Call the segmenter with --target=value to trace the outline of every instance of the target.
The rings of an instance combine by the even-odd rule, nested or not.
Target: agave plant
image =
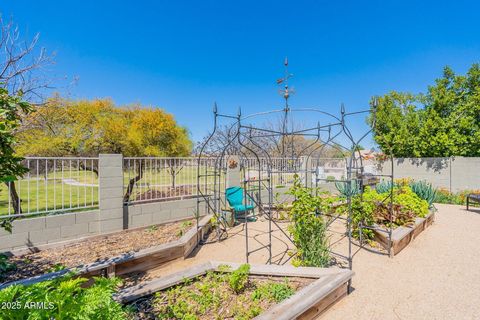
[[[348,181],[339,182],[335,182],[335,186],[342,196],[347,197],[352,197],[359,194],[360,192],[360,187],[359,183],[355,180],[353,180],[349,183]]]
[[[427,201],[429,205],[429,208],[431,208],[434,200],[435,200],[437,191],[431,184],[426,182],[427,181],[414,181],[409,184],[409,185],[413,192],[422,199]]]
[[[396,187],[396,184],[394,183],[390,180],[385,180],[377,184],[375,188],[378,193],[385,193],[390,192],[392,188]]]

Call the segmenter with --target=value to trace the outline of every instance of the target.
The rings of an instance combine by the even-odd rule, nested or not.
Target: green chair
[[[248,216],[251,211],[253,213],[255,207],[251,198],[247,194],[248,204],[244,202],[244,190],[240,187],[236,186],[234,187],[230,187],[226,189],[225,193],[227,201],[230,207],[234,214],[235,220],[243,220],[247,219],[247,221],[256,221],[256,217],[252,215]]]

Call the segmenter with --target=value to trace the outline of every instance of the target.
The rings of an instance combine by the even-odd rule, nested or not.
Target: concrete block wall
[[[29,248],[33,250],[38,246],[55,243],[123,230],[165,223],[195,217],[197,202],[196,198],[172,201],[133,204],[121,208],[121,219],[108,210],[105,216],[101,210],[95,210],[23,219],[13,221],[12,234],[0,228],[0,252]],[[206,214],[205,207],[200,207],[200,217]]]
[[[99,234],[100,230],[99,226],[100,216],[99,210],[86,211],[50,216],[36,217],[13,221],[12,234],[0,228],[0,251],[14,250],[28,248],[33,249],[37,246],[70,240],[72,239],[91,236]]]
[[[456,157],[452,159],[452,165],[450,173],[450,181],[451,189],[456,192],[463,190],[480,190],[480,158],[478,157],[466,158],[468,157]]]
[[[186,199],[184,200],[146,203],[134,204],[127,206],[124,209],[128,218],[128,228],[134,228],[147,226],[155,224],[159,224],[182,219],[190,218],[194,218],[196,213],[197,201],[196,199]],[[200,216],[204,215],[206,211],[204,207],[200,207]]]
[[[452,192],[458,192],[464,190],[475,190],[480,189],[480,158],[476,157],[452,157],[448,158],[396,158],[393,162],[393,168],[394,178],[411,178],[415,180],[425,180],[431,183],[435,187],[448,189]],[[388,161],[377,163],[377,167],[382,174],[390,175],[392,171],[391,163]]]
[[[99,200],[100,220],[99,227],[101,233],[112,232],[121,230],[127,227],[126,222],[126,218],[124,218],[123,201],[123,195],[124,191],[123,182],[123,155],[119,154],[99,154]]]
[[[123,156],[119,154],[100,154],[99,159],[99,210],[93,210],[20,219],[13,221],[12,234],[0,228],[0,252],[29,248],[33,250],[38,246],[42,246],[114,232],[126,229],[141,227],[194,217],[196,211],[197,199],[132,204],[124,207],[123,200],[124,189],[123,182]],[[204,215],[206,211],[204,207],[200,209],[200,215]]]

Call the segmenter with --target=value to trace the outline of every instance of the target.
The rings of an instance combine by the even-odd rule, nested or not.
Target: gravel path
[[[353,284],[355,291],[337,304],[325,315],[325,319],[480,319],[480,211],[472,212],[466,211],[463,206],[445,205],[437,204],[438,210],[435,223],[424,232],[399,254],[391,259],[362,250],[354,257],[354,269],[355,273]]]

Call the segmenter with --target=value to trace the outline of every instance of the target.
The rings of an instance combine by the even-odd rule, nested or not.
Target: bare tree
[[[46,75],[47,68],[54,63],[55,53],[48,54],[44,48],[37,48],[37,44],[39,39],[39,33],[35,34],[31,40],[25,40],[21,38],[19,28],[12,20],[6,21],[0,15],[0,86],[6,88],[11,95],[22,95],[23,99],[33,103],[42,102],[45,89],[51,88],[51,81]],[[15,186],[14,181],[7,183],[12,203],[14,204],[14,212],[19,215],[22,212],[20,199]]]
[[[321,140],[311,136],[306,136],[299,134],[294,135],[290,134],[282,135],[278,132],[284,132],[283,123],[280,121],[268,122],[263,127],[263,129],[278,133],[276,135],[266,131],[261,131],[253,129],[249,132],[248,130],[242,130],[242,135],[237,136],[238,130],[236,125],[229,125],[219,126],[208,142],[203,153],[209,155],[219,155],[225,148],[225,154],[237,154],[240,152],[247,156],[252,155],[252,151],[261,156],[265,156],[265,152],[274,157],[296,157],[309,154],[313,156],[317,156],[331,153],[332,148],[328,146],[324,146]],[[302,125],[291,122],[288,131],[300,131],[303,129]],[[211,135],[208,135],[198,143],[195,149],[195,153],[199,153],[202,146]],[[255,138],[249,140],[249,135]],[[240,145],[239,138],[242,143]]]
[[[225,154],[236,154],[240,148],[240,144],[236,135],[237,131],[237,127],[230,125],[222,125],[224,126],[219,126],[212,136],[210,137],[211,134],[207,134],[202,140],[197,143],[194,149],[194,153],[197,154],[200,152],[202,147],[207,141],[210,138],[203,151],[204,154],[209,154],[214,155],[222,153],[225,148]]]
[[[18,27],[12,20],[6,21],[0,16],[0,85],[8,89],[11,94],[22,94],[24,99],[34,103],[41,102],[47,89],[52,89],[52,79],[47,76],[48,67],[55,63],[55,53],[49,53],[42,47],[37,47],[40,34],[36,33],[31,40],[26,40],[22,38]]]

